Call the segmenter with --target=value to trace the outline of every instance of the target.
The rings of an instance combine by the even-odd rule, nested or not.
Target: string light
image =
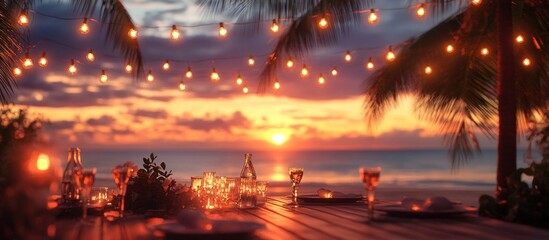
[[[227,33],[227,29],[224,26],[223,22],[220,22],[219,25],[219,29],[218,31],[219,37],[223,38],[226,37]]]
[[[338,74],[338,72],[335,66],[331,71],[332,76],[337,76]]]
[[[147,76],[147,78],[146,78],[148,82],[152,82],[154,81],[154,77],[152,73],[152,70],[149,70]]]
[[[430,66],[426,66],[424,70],[425,74],[429,74],[428,75],[432,73],[432,68]]]
[[[71,59],[71,63],[68,69],[69,73],[74,75],[77,71],[77,69],[75,65],[74,59]]]
[[[325,79],[321,73],[318,79],[318,83],[321,85],[323,85],[325,83]]]
[[[472,0],[472,4],[477,6],[481,4],[482,2],[482,0]]]
[[[372,70],[374,67],[374,65],[371,56],[368,60],[366,67],[368,70]]]
[[[349,51],[347,51],[344,58],[346,62],[350,62],[352,59],[352,57]]]
[[[452,53],[454,50],[454,49],[453,45],[449,44],[446,46],[446,50],[448,53]]]
[[[81,34],[88,34],[90,30],[87,21],[88,23],[88,19],[86,18],[84,18],[83,23],[81,25],[79,30]]]
[[[278,80],[276,80],[273,86],[275,90],[279,90],[281,86]]]
[[[25,69],[29,69],[32,68],[33,64],[33,62],[31,58],[30,59],[30,55],[29,52],[26,52],[24,61],[23,62],[23,66]]]
[[[16,76],[20,76],[22,75],[22,71],[19,67],[15,67],[13,70],[13,74]]]
[[[248,87],[246,86],[244,86],[242,90],[243,92],[243,93],[247,94],[249,91]]]
[[[368,21],[370,24],[374,24],[378,21],[378,17],[374,9],[370,9],[370,13],[368,17]]]
[[[179,86],[179,90],[181,91],[185,91],[186,90],[186,86],[184,82],[185,81],[180,81]]]
[[[40,67],[44,67],[47,66],[48,62],[48,61],[46,57],[46,53],[44,52],[43,51],[42,55],[39,60],[39,65]]]
[[[524,41],[523,36],[519,34],[515,39],[517,43],[522,43]]]
[[[105,70],[102,70],[101,76],[100,78],[100,82],[102,83],[106,83],[108,80],[108,78],[106,74]]]
[[[303,66],[301,70],[301,76],[304,77],[308,76],[309,73],[307,68],[305,64],[303,64]]]
[[[529,58],[524,58],[522,62],[523,65],[526,66],[530,66],[531,64],[531,62]]]
[[[128,31],[129,38],[130,37],[132,39],[137,39],[138,35],[138,31],[136,29],[132,28]]]
[[[424,17],[425,15],[425,4],[421,3],[416,12],[416,15],[420,18]]]
[[[192,79],[193,74],[191,70],[191,66],[190,68],[189,66],[185,74],[186,78],[190,79],[191,77]]]
[[[276,20],[277,19],[273,19],[272,23],[271,28],[270,28],[273,33],[277,33],[279,30],[279,26]]]
[[[172,29],[170,34],[170,38],[175,41],[176,39],[177,41],[180,37],[180,33],[175,24],[174,26],[173,24]]]
[[[288,68],[292,68],[294,64],[294,61],[293,63],[292,58],[289,58],[286,64],[286,65]]]
[[[235,81],[237,85],[242,85],[243,81],[243,80],[240,74],[237,76],[237,77],[236,81]]]
[[[94,50],[89,50],[89,51],[86,56],[86,59],[90,62],[94,62],[95,58],[93,51]]]
[[[19,25],[24,26],[28,25],[29,21],[28,14],[27,16],[28,12],[26,9],[23,9],[20,13],[20,14],[18,18],[18,23]]]
[[[326,18],[323,17],[319,20],[318,25],[321,29],[326,29],[328,26],[328,20],[327,22]]]
[[[253,57],[254,56],[250,56],[248,59],[248,65],[250,66],[254,66],[255,65],[255,61]]]
[[[133,69],[133,67],[129,64],[127,64],[125,68],[125,70],[127,73],[131,73]]]
[[[489,53],[489,52],[488,48],[483,48],[481,49],[481,53],[483,56],[487,56]]]
[[[163,65],[162,68],[164,71],[168,71],[170,69],[170,65],[168,60],[166,60]]]
[[[220,79],[220,77],[218,73],[216,71],[214,67],[210,76],[211,80],[215,82],[219,81]]]
[[[393,61],[396,57],[393,51],[391,46],[389,46],[388,51],[386,55],[386,59],[389,61]]]

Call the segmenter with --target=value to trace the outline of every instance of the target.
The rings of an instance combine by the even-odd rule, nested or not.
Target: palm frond
[[[14,87],[16,87],[16,82],[12,70],[18,61],[17,53],[21,50],[21,33],[17,27],[18,25],[15,19],[21,8],[19,7],[20,3],[15,1],[8,3],[5,1],[0,1],[0,101],[3,105],[8,104],[11,96],[12,96]]]

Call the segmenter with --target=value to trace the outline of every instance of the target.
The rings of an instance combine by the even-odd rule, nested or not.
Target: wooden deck
[[[267,203],[263,206],[253,209],[240,210],[236,209],[218,212],[208,213],[209,217],[215,219],[232,219],[254,221],[264,224],[266,228],[256,231],[254,238],[263,239],[379,239],[533,239],[549,239],[549,231],[521,225],[480,217],[474,212],[453,218],[423,219],[391,217],[377,211],[375,221],[367,221],[367,210],[365,204],[337,205],[303,205],[297,208],[290,208],[284,205],[290,201],[284,197],[273,197],[268,199]],[[87,223],[77,220],[61,219],[56,221],[56,239],[161,239],[162,235],[152,230],[151,226],[164,220],[157,218],[146,219],[142,216],[128,216],[123,220],[109,221],[103,217],[91,217]]]

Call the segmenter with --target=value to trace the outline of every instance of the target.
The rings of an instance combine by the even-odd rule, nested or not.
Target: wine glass
[[[131,173],[132,169],[130,167],[126,166],[122,166],[118,165],[112,171],[112,175],[116,185],[117,185],[119,193],[119,197],[121,197],[120,204],[120,212],[119,216],[122,218],[123,217],[125,201],[125,197],[127,188],[127,184],[131,175]]]
[[[83,218],[86,219],[87,217],[87,206],[89,203],[91,191],[92,188],[95,180],[96,168],[92,168],[91,170],[87,170],[83,171],[82,176],[81,174],[82,184],[83,208]]]
[[[298,204],[297,200],[299,185],[303,176],[304,170],[303,168],[292,167],[287,171],[289,171],[289,175],[292,185],[292,197],[293,195],[292,204],[295,206],[299,205]]]
[[[381,168],[381,167],[377,166],[379,167],[369,168],[360,167],[359,172],[362,178],[363,183],[364,183],[367,194],[368,206],[368,215],[369,219],[373,219],[374,204],[375,194],[375,187],[378,185],[380,176]]]

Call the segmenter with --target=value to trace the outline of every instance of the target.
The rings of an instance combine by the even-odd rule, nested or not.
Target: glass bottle
[[[257,203],[256,184],[256,180],[257,176],[251,160],[252,154],[246,152],[245,157],[245,161],[240,175],[241,181],[240,193],[239,206],[241,208],[252,208],[256,207]]]
[[[62,182],[63,189],[62,196],[64,204],[72,204],[79,200],[80,193],[76,184],[74,176],[77,173],[83,171],[82,160],[81,162],[80,150],[79,148],[73,147],[68,150],[68,155],[66,167],[63,173]]]

